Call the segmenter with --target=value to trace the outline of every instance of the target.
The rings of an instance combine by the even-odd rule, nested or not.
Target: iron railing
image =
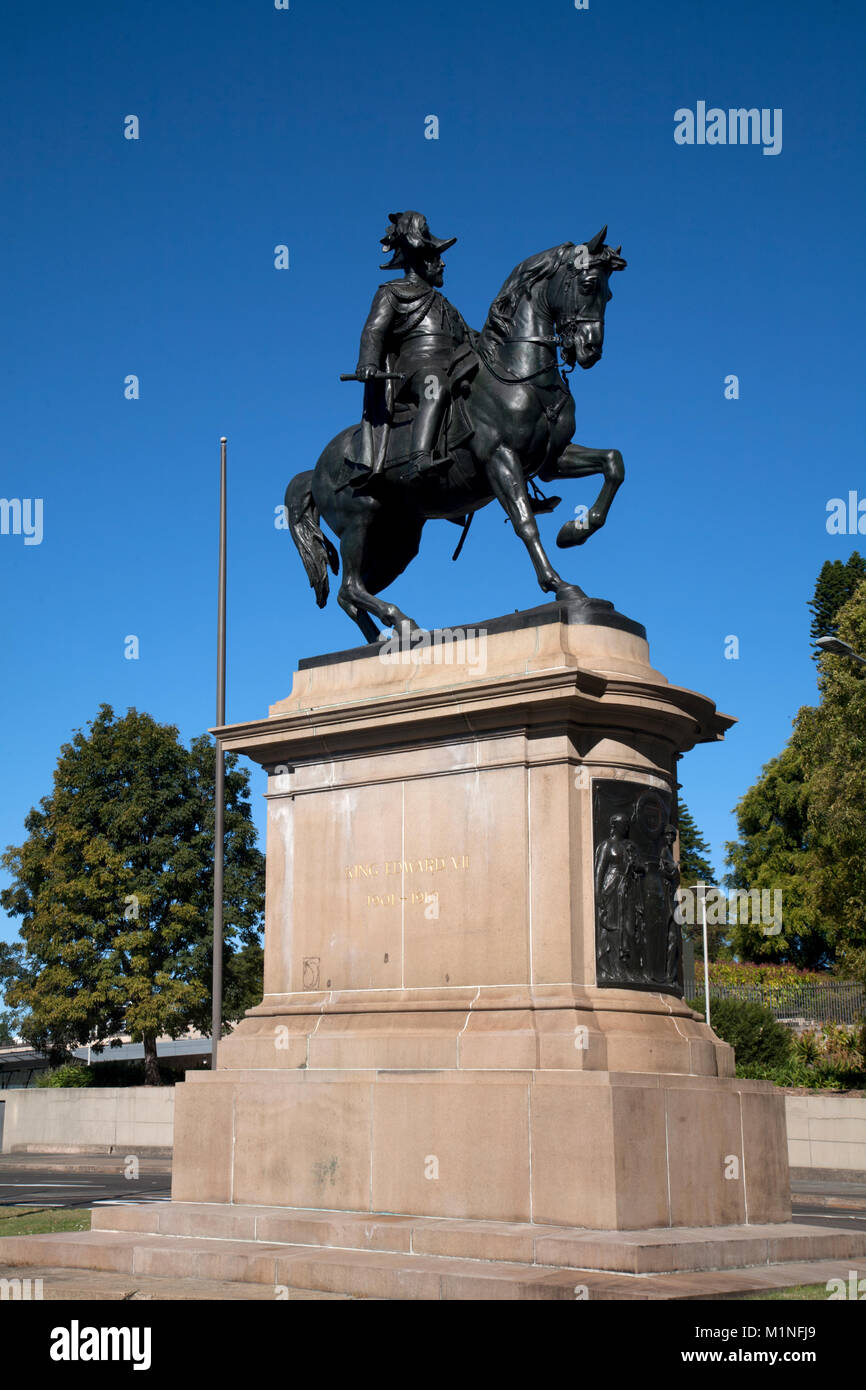
[[[835,1023],[855,1025],[863,1022],[866,1011],[866,986],[855,982],[823,981],[802,981],[725,985],[718,984],[710,980],[710,999],[732,999],[758,1003],[770,1009],[776,1018],[782,1021],[803,1021],[807,1023]],[[696,996],[703,994],[703,981],[698,979],[695,984]]]

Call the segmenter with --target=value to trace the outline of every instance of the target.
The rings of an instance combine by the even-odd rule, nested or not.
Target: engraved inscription
[[[345,867],[343,871],[344,877],[349,880],[364,879],[375,877],[399,877],[404,874],[419,874],[459,871],[469,869],[470,861],[468,854],[467,855],[432,856],[402,860],[398,859],[377,862],[357,863]]]

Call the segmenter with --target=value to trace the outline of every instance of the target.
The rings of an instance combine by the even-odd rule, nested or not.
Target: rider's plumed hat
[[[381,266],[382,269],[406,269],[405,253],[409,249],[419,251],[431,258],[438,256],[455,244],[457,238],[439,239],[432,236],[426,219],[423,214],[416,211],[408,211],[388,214],[391,225],[381,240],[383,250],[393,253],[391,261]]]

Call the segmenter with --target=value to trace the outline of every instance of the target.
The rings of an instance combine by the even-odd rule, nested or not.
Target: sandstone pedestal
[[[268,887],[264,1000],[220,1046],[218,1073],[191,1075],[177,1097],[174,1195],[178,1200],[273,1205],[624,1230],[782,1221],[790,1217],[783,1099],[769,1084],[734,1080],[732,1052],[676,994],[596,986],[592,787],[599,778],[674,793],[677,756],[699,741],[719,739],[731,722],[704,697],[672,685],[651,666],[643,629],[614,613],[550,605],[419,647],[363,649],[301,663],[290,697],[273,706],[267,719],[224,730],[225,747],[253,758],[268,770]]]

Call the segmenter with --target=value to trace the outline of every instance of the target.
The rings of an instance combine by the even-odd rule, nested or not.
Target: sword
[[[341,382],[354,381],[366,383],[367,380],[396,380],[403,381],[406,379],[404,374],[394,372],[378,371],[371,377],[363,377],[356,373],[346,374],[341,374],[339,378]]]

